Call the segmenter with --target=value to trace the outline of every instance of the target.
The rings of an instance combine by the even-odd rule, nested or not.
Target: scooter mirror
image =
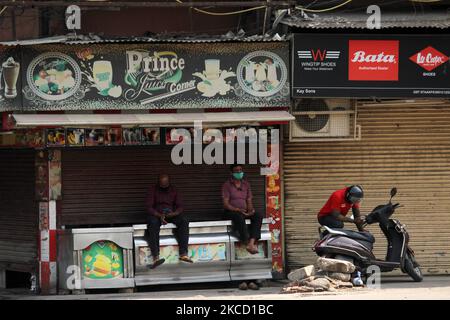
[[[391,189],[390,194],[391,198],[395,196],[397,192],[397,188],[395,187]]]

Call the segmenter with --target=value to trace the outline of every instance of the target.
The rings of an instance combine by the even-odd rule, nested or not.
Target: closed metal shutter
[[[380,103],[358,103],[358,123],[362,125],[362,140],[350,142],[333,142],[285,143],[284,150],[285,194],[285,220],[287,244],[287,261],[290,269],[313,263],[316,258],[311,248],[318,236],[316,215],[332,192],[350,184],[361,184],[365,191],[365,198],[362,204],[362,213],[369,213],[376,205],[386,203],[389,198],[389,190],[395,185],[398,189],[396,200],[405,206],[398,209],[393,217],[399,220],[406,225],[411,237],[410,243],[424,272],[430,274],[446,274],[450,272],[450,173],[450,104],[442,100],[414,101],[384,101]],[[375,255],[380,259],[384,259],[386,250],[386,242],[377,224],[367,227],[376,237]]]
[[[34,162],[35,160],[35,150],[0,150],[0,267],[9,270],[28,272],[34,271],[37,265],[38,213],[37,204],[34,200],[35,172]]]
[[[164,146],[151,146],[149,147],[110,147],[98,148],[64,149],[62,157],[62,175],[63,195],[61,215],[58,224],[71,226],[80,225],[103,225],[140,223],[145,222],[146,211],[145,204],[146,195],[149,187],[155,184],[160,173],[169,173],[172,184],[181,192],[185,206],[185,212],[190,221],[222,219],[223,212],[222,208],[221,189],[223,183],[229,176],[229,165],[173,165],[170,156],[171,148]],[[261,212],[265,212],[264,192],[265,180],[260,174],[260,166],[254,165],[244,165],[245,176],[251,183],[254,199],[255,208]]]

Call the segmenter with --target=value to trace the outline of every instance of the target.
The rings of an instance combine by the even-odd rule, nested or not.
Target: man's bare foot
[[[251,254],[257,254],[258,252],[258,248],[254,245],[248,245],[246,248],[247,251]]]

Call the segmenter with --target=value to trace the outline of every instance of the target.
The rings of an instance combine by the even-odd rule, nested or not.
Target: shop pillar
[[[45,294],[57,294],[57,244],[56,239],[57,213],[57,209],[61,195],[61,150],[56,149],[52,150],[48,150],[37,151],[35,165],[36,163],[36,198],[39,203],[39,285],[40,293]]]
[[[271,164],[272,168],[276,168],[276,173],[266,176],[266,188],[265,192],[266,204],[266,211],[271,221],[269,227],[271,234],[272,260],[272,274],[274,279],[283,279],[285,274],[284,266],[283,233],[283,224],[281,187],[280,172],[280,162]],[[280,144],[272,144],[268,146],[268,154],[275,148],[280,148]]]

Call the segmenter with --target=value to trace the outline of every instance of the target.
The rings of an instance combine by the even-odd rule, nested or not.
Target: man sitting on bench
[[[258,248],[256,245],[256,241],[260,239],[263,216],[255,211],[253,204],[251,187],[249,182],[243,179],[244,175],[242,166],[236,164],[231,166],[231,177],[223,184],[222,191],[223,204],[225,211],[225,217],[232,220],[233,226],[239,233],[239,238],[246,246],[247,251],[253,254],[258,253]],[[248,231],[245,220],[250,219],[251,223]]]
[[[159,259],[160,239],[160,228],[162,224],[172,223],[176,225],[176,229],[174,229],[174,233],[179,245],[179,261],[192,263],[193,262],[188,255],[189,229],[189,223],[183,214],[183,205],[181,197],[173,185],[171,185],[167,174],[161,174],[158,179],[158,183],[150,188],[147,196],[148,222],[148,240],[153,260],[153,264],[149,266],[152,269],[166,262],[164,258]]]

